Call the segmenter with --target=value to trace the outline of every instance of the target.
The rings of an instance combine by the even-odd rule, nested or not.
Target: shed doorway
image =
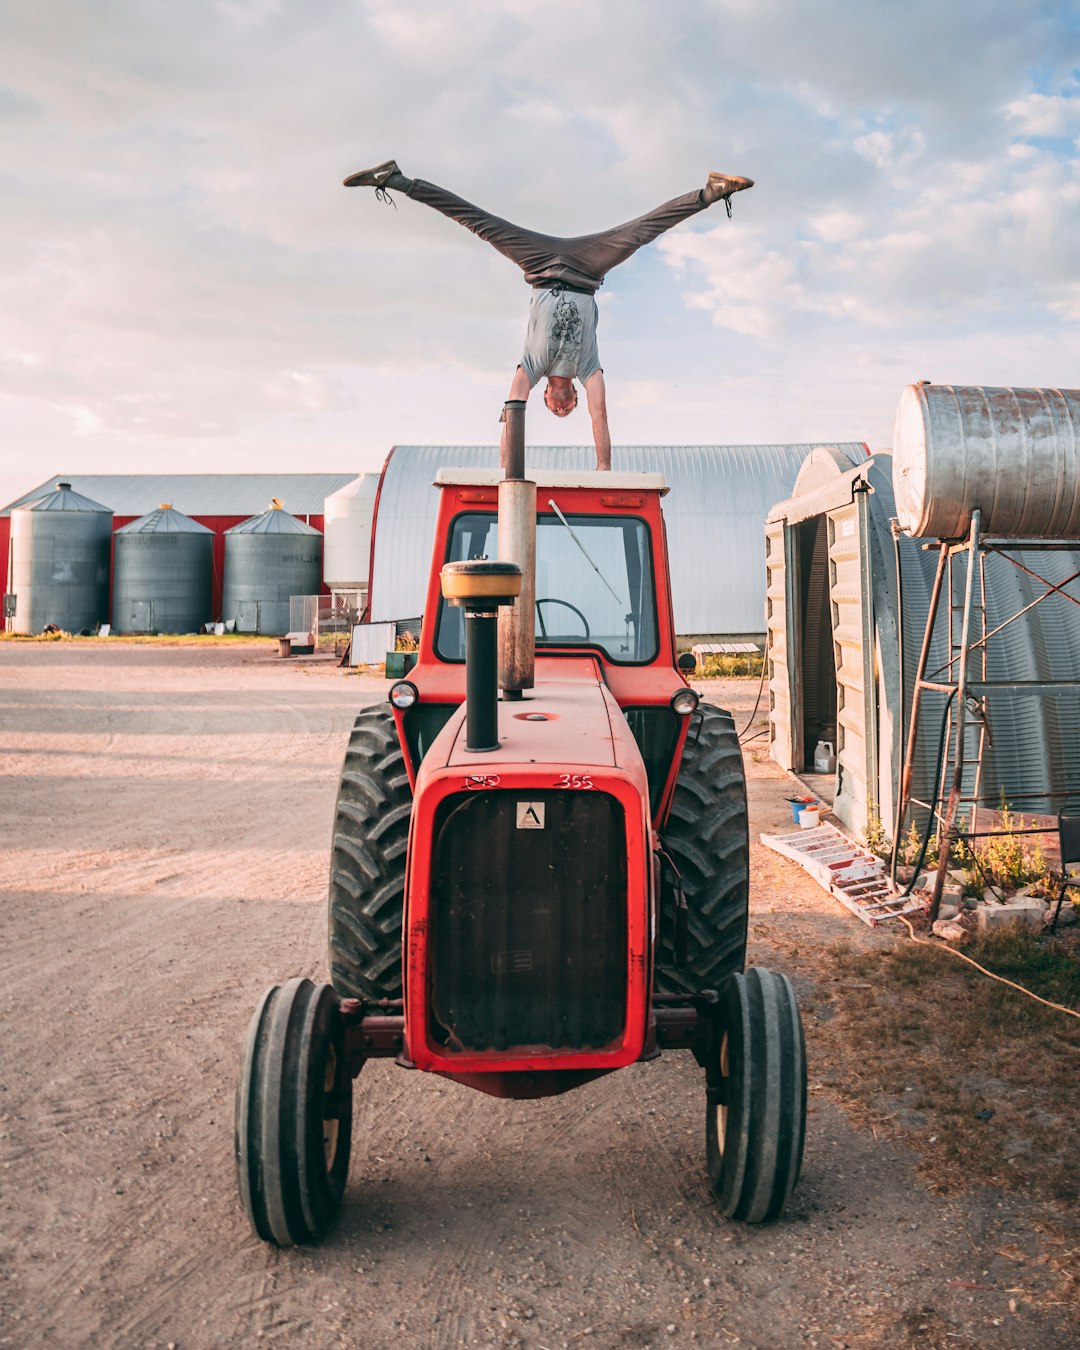
[[[821,741],[828,743],[835,754],[837,737],[837,690],[834,648],[828,529],[827,516],[820,515],[796,524],[799,584],[799,625],[802,702],[800,748],[803,774],[814,774],[815,749]],[[815,789],[831,801],[834,773],[816,775]]]

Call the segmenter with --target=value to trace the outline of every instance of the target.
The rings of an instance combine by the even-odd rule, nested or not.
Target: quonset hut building
[[[927,630],[939,546],[928,531],[914,538],[892,527],[898,513],[896,477],[909,493],[910,454],[899,470],[887,451],[857,464],[836,450],[817,449],[807,456],[790,496],[773,506],[766,525],[769,721],[771,756],[783,767],[801,774],[811,771],[818,739],[836,746],[835,813],[842,824],[860,837],[879,824],[891,838],[920,652]],[[1080,806],[1080,689],[1071,686],[1080,678],[1080,542],[1071,523],[1068,537],[1046,540],[1048,531],[1020,521],[998,551],[985,556],[977,608],[986,634],[986,679],[1008,687],[986,702],[987,743],[984,747],[979,798],[990,809],[1004,797],[1016,812],[1051,816],[1064,805]],[[1031,450],[1039,425],[1018,415],[1013,395],[1056,395],[1080,411],[1078,392],[934,388],[931,396],[945,407],[984,402],[997,421],[979,445],[971,434],[949,457],[956,488],[936,491],[931,505],[940,511],[959,500],[961,487],[988,505],[1003,496],[1007,473],[993,462],[992,448],[1009,462],[1020,453],[1010,442],[1023,433]],[[924,693],[913,762],[912,798],[933,801],[941,789],[947,693],[941,688]],[[1066,466],[1034,464],[1026,476],[1027,495],[1076,503],[1073,523],[1080,514],[1080,433],[1066,421],[1054,436],[1042,434],[1043,444],[1055,444]],[[956,650],[950,652],[947,623],[941,622],[932,633],[927,668],[941,682],[955,677]],[[1026,534],[1034,535],[1022,557],[1030,573],[1008,562],[1009,542]],[[1017,520],[1024,494],[1013,483]],[[1061,589],[1051,593],[1032,573]],[[959,594],[942,600],[956,611]],[[964,790],[975,788],[969,765]],[[970,736],[963,756],[974,754]]]
[[[762,526],[771,505],[791,494],[798,470],[816,443],[774,445],[613,447],[612,470],[662,473],[671,489],[663,504],[668,540],[676,630],[681,638],[760,638],[764,633],[765,582]],[[396,446],[388,455],[377,488],[372,536],[368,619],[372,622],[399,622],[420,617],[424,602],[437,504],[434,476],[443,467],[498,469],[498,449],[493,446]],[[528,446],[527,466],[538,471],[579,470],[595,467],[594,447]],[[868,449],[861,441],[836,445],[834,450],[852,465],[867,459]]]

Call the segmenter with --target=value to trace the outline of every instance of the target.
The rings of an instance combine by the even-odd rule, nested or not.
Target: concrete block
[[[983,932],[1010,924],[1038,931],[1043,925],[1046,903],[1041,899],[1029,896],[1012,898],[1004,903],[984,904],[979,906],[976,913],[979,931]]]
[[[947,941],[962,941],[968,937],[967,930],[959,923],[952,919],[939,918],[932,925],[933,934]]]

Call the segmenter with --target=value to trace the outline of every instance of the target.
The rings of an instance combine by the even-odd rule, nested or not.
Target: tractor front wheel
[[[320,1238],[340,1209],[349,1165],[352,1127],[352,1081],[343,1051],[339,1005],[331,986],[297,978],[282,986],[272,986],[264,995],[249,1025],[236,1101],[235,1151],[241,1199],[255,1235],[282,1248]]]
[[[361,711],[354,722],[340,779],[335,815],[330,867],[329,906],[329,958],[332,983],[340,995],[371,1000],[402,997],[402,929],[406,856],[412,795],[392,713],[386,705],[374,705]]]
[[[807,1075],[802,1025],[794,993],[787,977],[754,967],[745,974],[732,974],[720,994],[714,1063],[709,1065],[706,1125],[706,1155],[711,1186],[725,1217],[754,1223],[768,1222],[780,1217],[801,1170],[805,1125]]]
[[[680,875],[687,908],[685,960],[676,966],[673,893],[667,872],[661,906],[661,933],[655,980],[658,993],[698,995],[707,990],[719,991],[728,975],[743,969],[747,936],[749,879],[749,852],[747,802],[742,754],[731,713],[702,703],[688,733],[668,821],[662,831],[664,846]]]

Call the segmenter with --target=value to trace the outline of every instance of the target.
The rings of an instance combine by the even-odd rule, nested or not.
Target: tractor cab
[[[660,473],[577,472],[536,474],[535,591],[530,600],[535,647],[535,673],[532,687],[503,694],[503,704],[521,702],[523,714],[547,681],[563,679],[587,655],[624,715],[641,753],[648,778],[651,816],[658,825],[669,804],[683,742],[697,701],[677,664],[661,500],[669,489]],[[446,564],[499,557],[498,487],[502,474],[444,468],[436,478],[440,501],[418,661],[407,679],[394,687],[391,696],[411,782],[439,731],[466,700],[465,611],[442,595],[439,575]]]

